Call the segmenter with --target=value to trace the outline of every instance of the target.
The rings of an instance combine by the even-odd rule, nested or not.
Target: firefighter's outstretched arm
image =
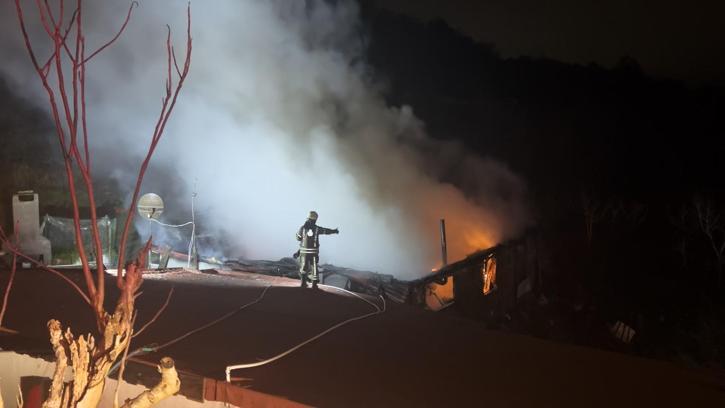
[[[302,241],[302,227],[301,227],[296,234],[296,237],[297,241]]]
[[[337,234],[339,233],[339,230],[337,228],[333,229],[330,229],[322,227],[318,227],[318,233],[322,235]]]

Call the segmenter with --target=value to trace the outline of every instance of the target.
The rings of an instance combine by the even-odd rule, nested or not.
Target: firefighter
[[[314,211],[310,211],[307,220],[299,229],[296,235],[296,239],[300,242],[299,257],[301,287],[307,287],[308,280],[312,282],[312,288],[316,290],[319,279],[318,274],[319,248],[319,235],[339,234],[338,228],[332,229],[325,228],[315,225],[319,215]]]

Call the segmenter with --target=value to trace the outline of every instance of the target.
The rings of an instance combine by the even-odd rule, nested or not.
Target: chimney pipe
[[[442,262],[442,266],[446,266],[447,264],[447,247],[446,236],[445,221],[444,219],[440,219],[440,236],[441,248]]]

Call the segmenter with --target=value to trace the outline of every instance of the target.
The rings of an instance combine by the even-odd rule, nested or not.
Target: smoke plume
[[[405,279],[421,276],[440,262],[438,220],[446,218],[450,260],[517,235],[527,223],[523,182],[499,162],[470,155],[462,144],[435,140],[426,135],[423,122],[410,106],[387,106],[365,60],[365,43],[357,5],[351,1],[273,1],[231,0],[192,3],[192,35],[194,42],[191,72],[158,151],[143,191],[160,191],[173,215],[165,222],[183,222],[189,219],[191,193],[196,192],[196,212],[201,230],[225,238],[228,255],[268,259],[290,256],[296,246],[294,235],[310,209],[320,213],[319,225],[340,229],[340,235],[322,238],[322,262],[394,274]],[[171,25],[177,53],[184,49],[186,1],[141,1],[122,39],[87,66],[89,123],[95,156],[95,171],[113,175],[130,189],[157,116],[164,85],[166,25]],[[11,1],[0,4],[3,72],[20,93],[47,108],[47,101],[31,68]],[[109,39],[124,18],[128,3],[114,2],[87,2],[84,22],[89,50]],[[34,43],[47,43],[41,25],[31,25]],[[37,22],[34,1],[25,3],[29,21]]]

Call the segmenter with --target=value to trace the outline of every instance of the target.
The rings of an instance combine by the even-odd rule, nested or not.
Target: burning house
[[[428,304],[440,302],[436,309],[451,306],[462,315],[479,319],[486,319],[503,316],[516,307],[517,301],[533,291],[540,281],[540,268],[537,256],[536,241],[532,234],[523,238],[478,251],[463,259],[447,265],[427,276],[409,283],[411,296],[409,302],[415,304]],[[439,287],[448,287],[452,295],[447,303],[436,294]]]

